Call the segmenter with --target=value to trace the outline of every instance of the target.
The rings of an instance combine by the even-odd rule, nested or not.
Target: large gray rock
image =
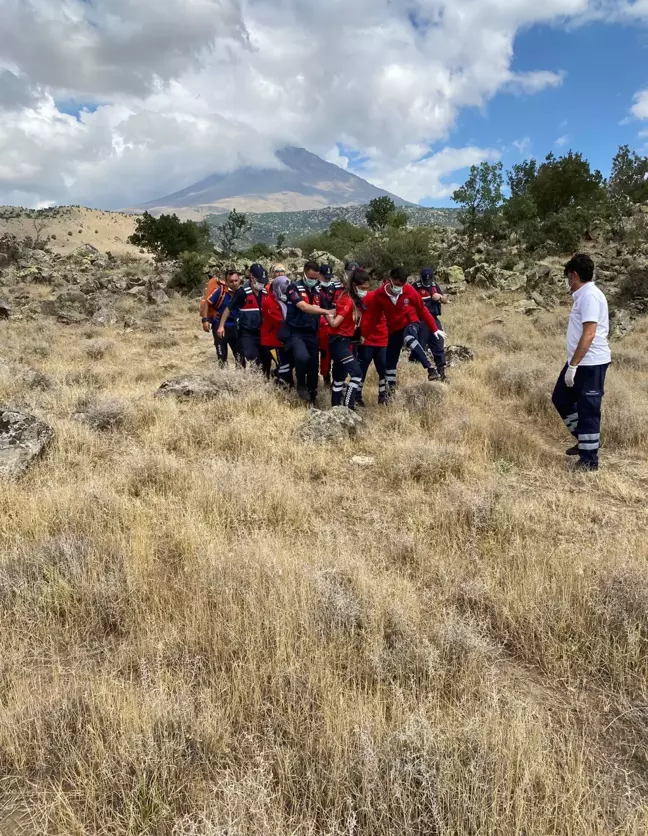
[[[449,345],[445,350],[448,366],[454,366],[460,363],[473,361],[476,358],[473,350],[467,346],[461,345]]]
[[[100,327],[111,327],[117,324],[117,316],[113,310],[104,307],[97,310],[94,314],[91,320],[92,325]]]
[[[315,261],[319,264],[329,264],[333,270],[340,275],[344,272],[344,262],[325,251],[314,251],[309,255],[309,260]]]
[[[170,396],[185,399],[212,399],[225,394],[238,394],[247,381],[243,380],[244,376],[240,374],[232,375],[226,373],[216,378],[212,378],[189,375],[180,376],[169,380],[163,383],[156,393],[156,397],[163,397]]]
[[[0,478],[17,478],[25,472],[33,460],[38,457],[52,440],[54,432],[51,427],[33,416],[19,411],[7,406],[0,406]]]
[[[320,444],[339,442],[347,438],[356,438],[363,424],[363,419],[359,414],[344,407],[335,407],[327,411],[311,410],[306,421],[299,429],[299,437],[304,441]]]
[[[6,301],[0,299],[0,319],[9,319],[11,315],[11,308],[10,304]]]
[[[166,304],[170,301],[168,295],[160,288],[152,287],[147,288],[147,300],[149,304],[156,305]]]

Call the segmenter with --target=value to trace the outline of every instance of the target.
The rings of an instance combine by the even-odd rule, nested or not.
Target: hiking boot
[[[316,406],[317,402],[317,392],[310,392],[309,395],[309,399],[311,406]]]
[[[362,408],[366,408],[366,405],[364,401],[362,396],[356,398],[355,405]]]
[[[580,459],[576,464],[573,471],[580,472],[594,472],[598,471],[599,467],[598,463],[591,462]]]
[[[567,450],[565,454],[567,456],[571,457],[578,456],[580,452],[579,449],[578,444],[577,444]]]
[[[428,381],[439,381],[442,379],[441,378],[438,372],[435,368],[430,368],[428,371]]]
[[[450,382],[448,377],[446,373],[445,367],[442,367],[442,368],[437,371],[439,371],[440,381],[444,383],[448,383]]]
[[[297,393],[300,399],[305,402],[311,402],[311,397],[310,392],[305,388],[301,387],[297,387]]]

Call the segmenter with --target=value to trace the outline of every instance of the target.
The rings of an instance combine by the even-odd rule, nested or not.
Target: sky
[[[37,207],[78,203],[103,209],[135,206],[180,189],[212,173],[232,171],[241,166],[278,166],[274,151],[289,144],[303,147],[410,201],[433,206],[452,205],[451,196],[473,163],[501,160],[507,167],[526,158],[580,151],[606,175],[620,143],[648,154],[648,0],[277,0],[0,0],[0,203]]]

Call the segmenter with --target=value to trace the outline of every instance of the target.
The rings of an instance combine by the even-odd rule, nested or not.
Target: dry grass
[[[445,317],[452,339],[475,347],[477,362],[455,369],[449,390],[421,386],[421,371],[403,363],[403,391],[394,407],[366,410],[369,429],[354,443],[319,448],[296,441],[304,409],[251,373],[225,372],[233,385],[216,401],[197,403],[152,398],[160,382],[177,374],[214,371],[213,347],[184,302],[171,303],[160,340],[143,330],[106,332],[104,351],[76,330],[49,324],[35,343],[32,323],[0,323],[0,402],[16,403],[50,420],[57,432],[54,446],[20,483],[0,485],[0,833],[182,836],[462,834],[639,836],[648,829],[648,723],[647,416],[648,392],[640,363],[646,335],[641,327],[620,346],[624,360],[610,375],[603,471],[589,479],[567,472],[562,453],[569,440],[547,402],[562,359],[563,311],[532,321],[512,313],[498,332],[475,329],[493,309],[468,295]],[[374,464],[356,468],[352,455],[372,456]],[[374,377],[364,393],[375,404]]]

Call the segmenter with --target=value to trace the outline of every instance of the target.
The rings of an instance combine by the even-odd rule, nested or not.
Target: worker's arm
[[[571,367],[578,367],[589,351],[596,335],[597,327],[597,322],[583,322],[583,332],[576,350],[569,364]]]
[[[225,326],[230,315],[231,311],[229,307],[226,307],[223,312],[220,321],[219,326],[217,330],[217,336],[221,339],[223,339],[225,332]]]
[[[436,333],[439,329],[434,319],[423,302],[422,299],[418,293],[414,292],[412,299],[415,309],[420,319],[425,323],[432,333]]]
[[[324,316],[329,318],[331,314],[331,310],[326,310],[318,306],[312,305],[303,301],[301,301],[296,304],[297,309],[307,314],[320,316]]]

